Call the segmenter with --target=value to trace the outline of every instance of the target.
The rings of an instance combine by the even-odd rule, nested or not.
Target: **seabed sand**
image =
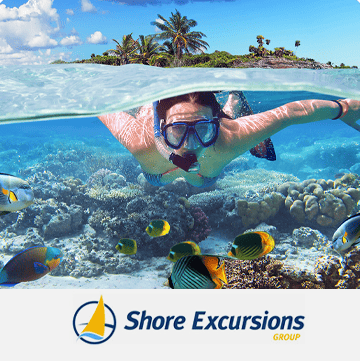
[[[42,278],[36,281],[18,284],[13,288],[20,289],[171,289],[163,285],[167,278],[159,277],[157,275],[153,275],[149,270],[140,272],[136,275],[115,275],[105,274],[101,276],[92,278],[86,278],[82,277],[78,278],[70,277],[57,277],[49,275]]]
[[[20,283],[12,287],[0,287],[0,290],[7,289],[171,289],[164,285],[169,275],[165,276],[164,270],[159,271],[158,267],[159,263],[163,265],[165,260],[172,266],[172,262],[166,260],[165,257],[155,257],[151,259],[150,266],[142,270],[128,274],[104,274],[100,276],[88,278],[82,277],[79,278],[47,275],[35,281]],[[199,244],[203,253],[212,254],[225,255],[226,248],[231,239],[226,239],[218,235],[211,235]]]

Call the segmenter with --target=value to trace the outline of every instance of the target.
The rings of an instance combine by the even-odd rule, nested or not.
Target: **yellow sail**
[[[105,311],[104,304],[102,296],[101,296],[95,311],[93,315],[88,323],[81,333],[80,335],[88,332],[96,334],[100,336],[104,336],[105,330]]]

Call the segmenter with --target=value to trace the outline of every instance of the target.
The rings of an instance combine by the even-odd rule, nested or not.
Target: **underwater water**
[[[271,214],[264,216],[259,212],[248,217],[241,214],[239,199],[258,204],[281,193],[280,186],[290,181],[297,184],[301,194],[308,181],[343,179],[338,184],[346,194],[348,188],[359,189],[360,159],[360,137],[357,131],[338,120],[328,120],[287,128],[272,136],[277,158],[275,162],[256,158],[247,152],[228,165],[213,188],[200,190],[180,182],[159,189],[141,182],[141,169],[136,161],[99,120],[96,115],[131,109],[157,99],[197,90],[241,89],[254,113],[262,112],[295,100],[310,99],[337,99],[343,97],[360,99],[360,72],[356,70],[332,71],[289,69],[285,71],[268,69],[172,69],[168,70],[139,66],[119,67],[72,65],[54,65],[45,67],[0,67],[0,165],[0,173],[8,173],[27,180],[34,190],[36,203],[22,210],[0,217],[0,268],[16,254],[31,246],[43,245],[61,248],[65,259],[51,274],[33,282],[17,284],[14,288],[167,288],[164,283],[170,274],[173,263],[166,259],[170,247],[185,240],[194,240],[204,253],[226,255],[235,236],[249,230],[265,230],[274,237],[276,246],[269,257],[293,269],[293,274],[286,284],[291,288],[353,288],[355,283],[344,285],[343,279],[333,279],[314,275],[337,256],[327,247],[337,224],[325,225],[306,215],[305,219],[295,218],[285,206],[286,190],[280,204],[271,203]],[[163,237],[151,238],[144,231],[151,220],[157,218],[169,220],[171,231]],[[132,257],[120,253],[114,247],[123,237],[136,239],[139,253]],[[256,287],[248,280],[238,287],[275,288],[264,275],[264,283]],[[307,284],[303,285],[297,278],[301,272],[308,272]],[[357,199],[352,205],[351,214],[359,212]],[[335,185],[323,190],[330,192]],[[244,268],[254,265],[246,262]],[[347,174],[356,175],[349,180]],[[234,269],[228,279],[234,277]]]

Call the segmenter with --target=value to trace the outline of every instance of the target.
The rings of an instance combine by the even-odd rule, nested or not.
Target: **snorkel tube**
[[[163,157],[171,162],[178,167],[189,173],[198,173],[201,165],[197,162],[197,158],[195,154],[190,153],[186,154],[183,157],[172,152],[170,148],[166,145],[162,136],[160,126],[160,119],[157,112],[157,106],[159,101],[153,102],[154,126],[154,136],[156,148]]]

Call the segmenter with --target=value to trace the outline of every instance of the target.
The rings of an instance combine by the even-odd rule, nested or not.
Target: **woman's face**
[[[212,111],[211,107],[207,106],[203,106],[195,103],[181,102],[183,103],[177,103],[167,110],[166,115],[166,124],[177,122],[191,122],[197,119],[203,118],[212,119],[213,117]],[[197,157],[201,156],[205,149],[198,141],[195,135],[191,131],[185,140],[183,145],[179,149],[174,152],[182,156],[186,153],[191,153],[196,154]]]

